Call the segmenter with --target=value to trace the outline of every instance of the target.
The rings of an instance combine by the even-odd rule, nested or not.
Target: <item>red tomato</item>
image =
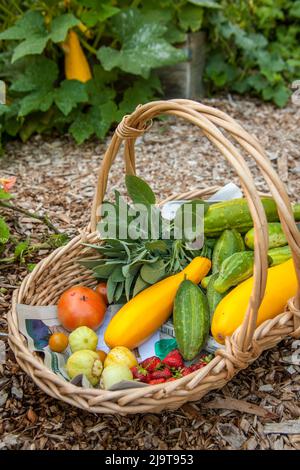
[[[107,284],[105,282],[101,282],[95,287],[95,291],[99,293],[103,296],[105,303],[108,304],[107,291]]]
[[[58,317],[63,327],[70,331],[75,329],[80,326],[86,326],[94,330],[95,330],[102,324],[106,310],[106,305],[102,296],[97,292],[85,286],[78,285],[70,288],[63,293],[60,298],[57,305],[58,311]]]

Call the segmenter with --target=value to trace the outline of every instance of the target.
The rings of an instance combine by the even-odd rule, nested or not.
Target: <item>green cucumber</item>
[[[283,246],[287,244],[287,240],[284,232],[282,228],[281,223],[277,222],[269,223],[268,224],[269,247],[271,249]],[[254,227],[246,233],[245,238],[245,243],[250,249],[254,249]],[[300,230],[300,224],[297,224],[298,229]]]
[[[203,289],[207,289],[210,279],[211,279],[212,275],[210,275],[205,277],[204,277],[201,282],[201,286]]]
[[[213,204],[209,207],[204,217],[204,233],[208,236],[214,237],[222,233],[226,229],[230,229],[234,228],[240,232],[243,233],[247,232],[253,226],[253,222],[246,198],[240,198]],[[264,197],[261,200],[265,211],[268,222],[278,222],[279,218],[275,201],[272,198]],[[293,207],[294,216],[295,220],[300,220],[300,204],[295,204]]]
[[[225,295],[227,295],[227,292],[221,294],[214,288],[214,284],[219,275],[218,273],[214,273],[213,275],[209,276],[209,280],[207,288],[206,296],[207,296],[210,314],[210,319],[212,319],[212,317],[217,306]]]
[[[208,302],[206,297],[200,288],[190,280],[184,280],[181,284],[176,294],[173,311],[173,320],[176,340],[180,351],[185,360],[191,360],[195,358],[203,346],[208,336],[210,325],[210,320]]]
[[[270,249],[286,245],[287,241],[285,235],[279,222],[274,222],[272,223],[268,223],[268,225],[269,247]],[[252,228],[246,233],[245,238],[245,243],[249,249],[254,249],[254,228]]]
[[[292,257],[291,249],[288,245],[280,247],[271,249],[268,252],[269,260],[269,264],[270,266],[274,266],[282,263],[288,260]]]
[[[242,252],[236,253],[225,259],[221,266],[221,268],[218,276],[214,283],[214,287],[220,294],[224,293],[231,287],[235,286],[241,282],[252,276],[253,272],[254,260],[254,252],[250,251],[246,251]]]
[[[212,262],[212,273],[219,272],[221,266],[224,260],[233,254],[237,252],[244,251],[245,249],[244,243],[243,239],[241,235],[237,230],[233,229],[225,229],[219,238],[215,246],[213,251]]]

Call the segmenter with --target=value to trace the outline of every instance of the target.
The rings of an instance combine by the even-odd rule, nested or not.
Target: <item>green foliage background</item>
[[[94,135],[102,139],[108,131],[123,115],[132,111],[137,104],[148,101],[160,96],[162,92],[156,71],[159,67],[178,63],[187,59],[185,49],[177,46],[183,43],[188,32],[203,30],[207,33],[207,58],[205,77],[208,93],[212,94],[220,90],[249,93],[274,102],[278,106],[285,106],[291,93],[290,88],[292,81],[300,77],[300,0],[169,0],[103,0],[46,0],[0,0],[0,78],[7,83],[7,104],[0,106],[0,130],[3,141],[18,136],[25,142],[33,133],[49,132],[55,129],[61,133],[69,132],[79,144]],[[70,28],[75,29],[92,68],[93,79],[84,84],[75,80],[64,80],[64,58],[61,46]]]

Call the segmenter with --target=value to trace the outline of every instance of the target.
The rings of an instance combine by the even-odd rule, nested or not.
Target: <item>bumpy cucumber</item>
[[[280,247],[271,249],[268,251],[269,261],[269,266],[274,266],[282,263],[286,261],[292,257],[291,248],[287,245]]]
[[[199,287],[190,280],[184,280],[181,284],[176,294],[173,311],[173,319],[175,334],[179,350],[185,360],[191,360],[198,354],[205,342],[209,332],[210,324],[210,320],[208,302],[206,297]]]
[[[219,272],[221,266],[224,260],[233,254],[237,252],[244,251],[245,248],[243,239],[241,235],[237,230],[233,229],[231,230],[227,229],[223,231],[223,232],[219,238],[215,246],[213,251],[212,264],[212,273]]]
[[[209,282],[212,276],[213,275],[209,275],[209,276],[204,277],[201,282],[201,287],[205,289],[207,289]]]
[[[207,236],[211,236],[213,237],[219,235],[223,230],[235,228],[237,230],[242,233],[247,232],[253,225],[253,223],[246,199],[241,198],[228,201],[212,204],[207,211],[204,218],[204,232]],[[279,218],[275,201],[271,198],[261,198],[261,199],[267,218],[268,222],[278,222]],[[295,220],[300,220],[300,204],[295,204],[293,207],[294,216]]]
[[[206,293],[207,298],[209,307],[210,315],[211,319],[217,306],[222,299],[227,293],[227,292],[221,294],[214,288],[214,284],[219,275],[218,273],[214,273],[213,275],[209,276],[209,280]]]
[[[254,252],[250,251],[246,251],[242,252],[236,253],[225,259],[221,266],[221,268],[218,277],[214,283],[214,288],[220,293],[224,293],[231,287],[235,286],[241,282],[252,276],[253,272],[254,260]]]
[[[286,245],[287,241],[281,225],[279,222],[275,222],[271,223],[268,223],[269,246],[270,249]],[[246,233],[245,238],[245,243],[250,249],[254,249],[254,228],[252,228]]]
[[[281,225],[279,222],[274,222],[272,223],[268,223],[269,248],[271,249],[283,246],[287,244],[286,237]],[[250,249],[254,249],[254,227],[246,233],[245,238],[245,243]],[[300,224],[297,224],[298,229],[300,230]]]

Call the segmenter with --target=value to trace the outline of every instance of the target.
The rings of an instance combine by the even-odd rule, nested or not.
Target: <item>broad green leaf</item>
[[[138,11],[134,9],[129,9],[121,12],[112,19],[113,31],[123,45],[120,50],[113,49],[109,47],[102,46],[98,51],[97,56],[106,70],[110,70],[117,67],[131,74],[141,75],[146,78],[149,77],[151,69],[167,65],[171,65],[183,61],[187,58],[186,54],[183,50],[177,49],[170,45],[163,37],[166,32],[166,27],[156,22],[148,20]]]
[[[10,231],[8,226],[4,220],[4,219],[0,217],[0,244],[6,244],[10,237]]]
[[[291,95],[291,91],[283,84],[279,85],[275,88],[273,96],[273,100],[277,106],[282,107],[284,107],[288,102]]]
[[[74,107],[76,107],[78,103],[88,102],[88,95],[84,84],[76,80],[66,80],[60,83],[60,87],[55,90],[54,95],[54,99],[55,103],[60,110],[64,115],[68,115]]]
[[[150,205],[155,204],[156,200],[153,192],[149,185],[142,179],[134,175],[126,175],[126,185],[127,191],[132,200],[134,204],[141,204]]]
[[[57,64],[53,61],[42,56],[28,59],[28,64],[24,72],[25,73],[20,74],[17,79],[12,82],[10,89],[14,91],[23,92],[34,91],[32,90],[50,89],[53,87],[53,83],[58,77],[58,68]]]
[[[79,24],[81,22],[71,13],[66,13],[54,18],[51,24],[51,29],[50,38],[53,42],[58,43],[64,41],[66,37],[67,36],[68,30]]]
[[[178,16],[179,22],[181,27],[186,31],[190,30],[193,32],[198,30],[201,28],[203,20],[203,9],[198,7],[194,5],[186,5],[179,11]]]
[[[166,32],[164,36],[165,39],[172,44],[177,44],[182,43],[186,41],[187,37],[186,33],[181,30],[174,24],[170,23]]]
[[[114,101],[109,101],[100,106],[92,106],[89,111],[88,115],[90,120],[93,124],[94,131],[97,137],[103,139],[113,123],[116,121],[117,107]]]
[[[86,118],[87,115],[83,113],[79,113],[76,118],[70,126],[68,130],[78,144],[80,144],[93,135],[94,131],[94,127],[93,122],[90,122],[90,120]]]
[[[36,35],[46,35],[47,31],[45,27],[43,15],[39,12],[35,11],[28,11],[11,27],[0,33],[0,40],[15,40],[26,39]]]
[[[38,33],[28,37],[28,38],[15,47],[14,52],[12,58],[12,63],[25,56],[30,55],[37,54],[41,54],[46,46],[49,38],[48,35]]]
[[[92,10],[83,12],[82,16],[81,14],[81,19],[84,24],[88,27],[93,27],[99,22],[103,22],[109,18],[119,13],[120,9],[108,4],[101,4],[98,1],[97,5],[94,6]]]
[[[123,95],[123,99],[119,105],[119,109],[117,115],[117,121],[120,121],[123,117],[125,115],[131,112],[135,109],[137,105],[145,103],[153,99],[154,96],[162,93],[161,85],[158,76],[153,73],[148,80],[141,78],[136,79],[131,87],[127,88]]]
[[[85,140],[95,134],[100,138],[103,139],[105,135],[113,123],[116,119],[117,107],[113,101],[110,101],[98,106],[93,106],[85,113],[79,113],[74,121],[69,128],[69,131],[79,145]]]
[[[19,112],[19,116],[25,116],[34,111],[39,110],[44,112],[48,110],[51,106],[53,102],[53,91],[42,90],[40,91],[36,91],[32,93],[27,95],[22,99]]]

